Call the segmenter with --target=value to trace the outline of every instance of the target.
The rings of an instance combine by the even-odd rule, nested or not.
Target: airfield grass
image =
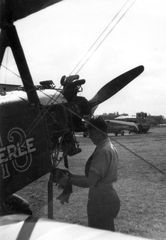
[[[134,134],[116,137],[110,135],[112,141],[119,153],[120,160],[118,174],[119,172],[118,180],[114,185],[121,200],[121,209],[115,221],[115,227],[117,232],[119,232],[135,236],[154,239],[166,239],[166,150],[165,146],[166,140],[166,128],[151,128],[148,134]],[[87,226],[87,219],[86,208],[88,189],[73,187],[73,192],[70,197],[69,203],[62,205],[56,198],[62,191],[55,186],[54,189],[54,219],[58,221],[78,224]],[[21,196],[28,200],[31,206],[34,216],[41,217],[47,217],[47,188],[48,174],[18,192]],[[85,162],[93,151],[95,147],[91,142],[89,138],[83,138],[81,134],[77,139],[80,143],[80,147],[82,148],[82,152],[79,154],[69,158],[69,162],[70,170],[74,173],[83,174]],[[145,160],[162,171],[160,172],[152,166],[148,164]]]

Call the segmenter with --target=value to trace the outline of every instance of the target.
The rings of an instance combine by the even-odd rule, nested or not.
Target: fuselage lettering
[[[36,150],[36,146],[35,148],[34,143],[35,139],[33,137],[29,138],[25,138],[26,136],[23,130],[19,128],[15,128],[10,131],[12,134],[12,130],[15,134],[22,136],[21,141],[21,142],[14,143],[14,138],[12,138],[12,143],[6,146],[1,146],[0,149],[0,163],[2,170],[2,177],[5,178],[10,177],[10,173],[9,171],[8,164],[11,160],[13,166],[16,171],[21,172],[25,172],[31,166],[32,162],[32,152],[33,154]]]

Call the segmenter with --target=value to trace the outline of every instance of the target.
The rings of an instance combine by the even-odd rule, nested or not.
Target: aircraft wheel
[[[122,131],[121,132],[121,136],[124,136],[124,133],[126,132]]]
[[[3,205],[2,214],[25,214],[32,215],[32,212],[29,206],[29,203],[23,198],[16,194],[13,194],[11,195],[4,200]]]

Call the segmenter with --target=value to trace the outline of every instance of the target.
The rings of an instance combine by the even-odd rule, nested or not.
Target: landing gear
[[[13,194],[8,197],[2,202],[2,206],[0,210],[0,215],[17,214],[23,214],[32,215],[32,212],[29,206],[29,203],[23,198],[16,194]]]
[[[121,131],[121,136],[124,136],[125,132],[126,131]]]

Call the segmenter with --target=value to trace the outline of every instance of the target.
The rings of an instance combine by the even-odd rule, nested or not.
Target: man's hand
[[[63,172],[63,176],[58,182],[58,186],[62,188],[63,189],[68,185],[69,181],[69,177],[65,174]]]

